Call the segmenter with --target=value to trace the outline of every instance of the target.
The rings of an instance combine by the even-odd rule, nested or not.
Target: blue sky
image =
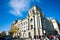
[[[38,8],[39,6],[42,10],[42,13],[45,14],[46,17],[53,17],[59,21],[60,23],[60,0],[0,0],[0,32],[4,31],[8,32],[9,31],[14,20],[18,19],[16,18],[20,19],[24,19],[28,13],[28,11],[34,4],[38,5]]]

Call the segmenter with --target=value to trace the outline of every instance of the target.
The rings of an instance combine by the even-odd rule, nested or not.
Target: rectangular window
[[[33,25],[31,25],[31,29],[33,29]]]
[[[25,26],[25,21],[24,24]]]

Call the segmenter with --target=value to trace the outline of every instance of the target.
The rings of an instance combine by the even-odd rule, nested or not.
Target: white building
[[[52,21],[54,29],[57,31],[60,36],[59,27],[58,22],[54,19],[50,20]]]
[[[52,21],[48,18],[45,18],[43,13],[42,15],[41,9],[35,5],[29,10],[29,12],[25,19],[21,20],[18,20],[17,24],[18,24],[19,29],[18,33],[20,33],[20,37],[23,38],[27,38],[31,37],[31,38],[43,36],[44,34],[45,32],[46,34],[47,35],[54,34],[54,28],[56,28],[52,26],[56,24],[52,23],[54,22]],[[57,28],[57,30],[58,30],[58,29]]]

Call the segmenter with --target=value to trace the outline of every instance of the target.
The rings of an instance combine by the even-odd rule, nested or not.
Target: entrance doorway
[[[31,38],[31,33],[29,31],[29,38]]]

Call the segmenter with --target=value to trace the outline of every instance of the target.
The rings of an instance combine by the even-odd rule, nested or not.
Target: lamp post
[[[43,30],[44,36],[44,40],[46,35],[46,30]]]

